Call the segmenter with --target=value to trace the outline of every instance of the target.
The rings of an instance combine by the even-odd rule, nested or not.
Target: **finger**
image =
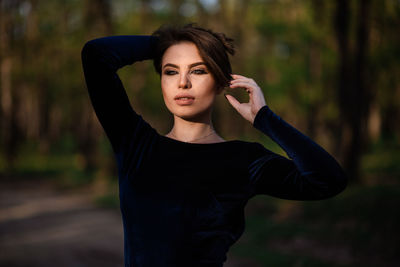
[[[240,82],[246,82],[252,84],[254,86],[258,86],[256,82],[252,79],[248,78],[236,78],[238,79],[231,80],[231,82],[229,83],[234,84]]]
[[[236,74],[232,74],[232,77],[235,78],[248,78],[242,75]]]
[[[254,85],[247,82],[238,82],[233,84],[232,85],[231,83],[230,88],[243,88],[247,91],[249,92],[253,92],[254,88]]]
[[[230,80],[234,82],[234,81],[238,81],[251,80],[249,78],[243,77],[238,77],[234,78],[233,80]]]
[[[252,84],[250,85],[257,86],[257,85],[253,80],[249,79],[238,79],[236,80],[232,80],[230,84],[245,83]]]

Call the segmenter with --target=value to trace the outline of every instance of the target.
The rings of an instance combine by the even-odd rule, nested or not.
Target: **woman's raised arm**
[[[255,117],[253,126],[267,135],[281,147],[286,152],[290,159],[274,153],[257,143],[258,147],[255,158],[249,166],[250,180],[254,187],[254,194],[266,194],[286,199],[299,200],[317,200],[331,197],[343,191],[347,184],[347,177],[341,167],[333,157],[320,146],[311,139],[290,125],[273,112],[266,104],[258,112]]]
[[[156,38],[151,36],[137,35],[120,35],[97,38],[86,42],[82,49],[81,54],[82,64],[85,78],[90,99],[96,114],[110,141],[115,152],[118,152],[125,136],[134,134],[134,139],[138,140],[144,136],[149,129],[149,125],[132,108],[122,83],[116,72],[120,68],[138,61],[149,59],[153,57],[154,46],[156,42]]]
[[[252,161],[249,165],[249,177],[253,190],[252,194],[266,194],[286,199],[299,200],[314,200],[328,198],[333,196],[344,190],[347,184],[347,177],[340,166],[334,158],[320,146],[311,139],[290,125],[273,112],[266,104],[263,93],[254,80],[241,75],[232,74],[231,88],[244,88],[249,94],[249,103],[241,103],[232,96],[228,95],[227,99],[234,108],[246,119],[252,123],[254,127],[268,136],[274,141],[286,152],[290,159],[279,155],[270,151],[260,144],[255,142],[256,147],[250,156]]]

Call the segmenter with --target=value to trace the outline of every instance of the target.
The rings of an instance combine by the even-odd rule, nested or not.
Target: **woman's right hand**
[[[233,74],[231,75],[233,79],[230,83],[230,88],[244,88],[249,95],[249,103],[240,103],[237,99],[230,95],[224,94],[229,102],[242,116],[244,118],[253,124],[254,123],[254,119],[257,113],[262,107],[266,105],[266,102],[263,93],[261,89],[253,79],[241,75]]]

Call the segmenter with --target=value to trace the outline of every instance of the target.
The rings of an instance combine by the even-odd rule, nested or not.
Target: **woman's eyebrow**
[[[200,65],[206,65],[206,63],[202,62],[195,62],[197,63],[193,63],[189,65],[190,68]]]
[[[193,63],[189,65],[190,68],[200,65],[206,65],[206,63],[204,62],[195,62],[197,63]],[[164,65],[163,68],[170,66],[171,67],[178,68],[179,70],[179,66],[176,65],[171,63],[168,63]]]

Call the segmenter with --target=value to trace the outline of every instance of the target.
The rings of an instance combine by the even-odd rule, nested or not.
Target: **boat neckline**
[[[182,141],[171,138],[160,134],[161,137],[168,141],[177,143],[181,144],[190,145],[198,146],[205,145],[217,145],[229,143],[232,143],[240,141],[241,140],[229,140],[221,142],[207,143],[194,143]]]

